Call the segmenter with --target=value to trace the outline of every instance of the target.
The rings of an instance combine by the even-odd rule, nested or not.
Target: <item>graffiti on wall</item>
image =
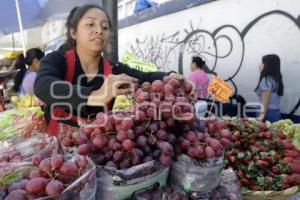
[[[159,36],[144,36],[144,39],[138,38],[136,39],[134,44],[130,44],[131,51],[143,59],[148,60],[156,64],[159,70],[166,71],[174,69],[171,62],[172,60],[176,60],[178,68],[177,71],[183,74],[184,70],[184,60],[189,60],[194,55],[198,55],[204,59],[208,63],[209,69],[212,73],[218,73],[217,67],[219,59],[231,59],[231,57],[234,53],[234,62],[230,69],[226,74],[226,77],[222,76],[226,81],[230,81],[235,88],[235,93],[239,93],[235,83],[235,78],[242,68],[245,55],[245,37],[248,33],[258,22],[267,17],[273,15],[278,15],[291,21],[295,25],[294,27],[300,32],[300,15],[297,19],[288,13],[280,10],[274,10],[263,14],[254,19],[241,30],[232,25],[222,25],[212,32],[199,28],[194,28],[191,21],[188,29],[179,30],[172,34],[168,35],[163,34]],[[185,34],[181,34],[183,30]],[[222,43],[222,49],[220,47]]]

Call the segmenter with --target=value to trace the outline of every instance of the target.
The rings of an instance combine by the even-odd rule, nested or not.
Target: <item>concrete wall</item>
[[[256,101],[257,97],[253,91],[257,84],[259,76],[259,67],[262,56],[266,54],[275,53],[280,56],[285,92],[281,102],[281,108],[284,113],[289,113],[300,98],[300,0],[222,0],[216,1],[206,0],[173,0],[159,7],[128,18],[120,22],[119,37],[119,52],[120,58],[125,51],[133,52],[144,59],[154,62],[163,71],[176,70],[186,75],[190,72],[190,58],[194,55],[198,55],[204,58],[210,68],[223,78],[229,81],[237,87],[237,93],[242,95],[248,101]],[[299,108],[296,115],[300,115]],[[177,6],[181,3],[186,5]]]

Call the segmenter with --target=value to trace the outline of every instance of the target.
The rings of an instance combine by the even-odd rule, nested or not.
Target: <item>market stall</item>
[[[0,121],[0,140],[3,146],[0,159],[0,191],[1,199],[73,199],[172,199],[181,200],[227,199],[231,200],[248,199],[286,199],[291,198],[299,192],[300,175],[299,126],[287,120],[280,121],[275,124],[259,122],[254,119],[243,119],[227,117],[223,118],[210,117],[199,120],[194,114],[192,87],[189,82],[181,82],[167,76],[162,81],[158,80],[151,83],[146,82],[139,86],[133,95],[128,95],[125,105],[114,106],[114,110],[98,113],[95,119],[81,122],[79,131],[49,137],[46,132],[46,125],[42,110],[38,107],[26,108],[16,108],[2,113]]]

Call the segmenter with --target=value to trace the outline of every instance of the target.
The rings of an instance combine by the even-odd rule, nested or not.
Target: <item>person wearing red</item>
[[[70,12],[67,22],[67,41],[62,48],[47,55],[41,60],[41,67],[38,73],[35,83],[35,95],[47,105],[45,111],[45,116],[48,123],[48,132],[51,134],[65,133],[69,130],[73,131],[77,129],[79,120],[94,117],[99,112],[103,111],[105,107],[111,104],[115,96],[130,93],[131,87],[120,87],[139,82],[151,82],[155,80],[160,79],[167,75],[177,79],[183,79],[182,75],[174,73],[158,72],[145,73],[131,68],[125,64],[115,61],[109,61],[101,55],[108,44],[109,40],[111,24],[106,11],[96,5],[87,5],[75,8]]]

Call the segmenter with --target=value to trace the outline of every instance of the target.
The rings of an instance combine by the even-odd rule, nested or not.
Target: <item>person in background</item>
[[[284,90],[281,71],[280,70],[280,60],[279,56],[274,54],[269,54],[271,55],[266,55],[262,57],[262,63],[260,66],[260,76],[257,87],[255,89],[256,94],[258,95],[259,101],[263,106],[258,116],[258,120],[263,121],[267,120],[273,122],[277,121],[281,119],[280,108],[280,97],[283,96]]]
[[[204,117],[206,113],[207,107],[207,101],[206,103],[207,95],[207,90],[209,83],[209,78],[207,74],[204,70],[204,68],[207,68],[205,62],[202,58],[198,56],[194,56],[193,58],[192,56],[191,68],[191,72],[188,77],[188,80],[192,81],[195,85],[195,90],[197,94],[198,98],[198,100],[195,104],[195,109],[198,117]]]
[[[74,8],[70,13],[66,24],[67,28],[67,43],[57,51],[47,54],[41,63],[41,69],[39,70],[35,84],[35,95],[46,104],[45,117],[48,123],[48,133],[56,135],[69,133],[78,130],[81,121],[90,118],[95,118],[97,113],[102,112],[112,104],[115,96],[127,94],[133,90],[128,86],[132,84],[147,82],[152,82],[158,79],[162,80],[167,75],[178,80],[185,80],[182,75],[172,72],[151,72],[145,73],[137,70],[117,61],[109,61],[101,55],[109,43],[111,24],[108,15],[104,9],[96,5],[87,4],[80,7]],[[64,117],[71,115],[71,118]]]
[[[146,9],[157,5],[158,4],[150,0],[136,0],[135,9],[134,7],[134,12],[135,14],[141,11]]]
[[[38,48],[31,48],[33,49],[29,49],[26,53],[26,57],[25,59],[23,54],[18,55],[16,59],[15,65],[15,69],[19,71],[14,78],[14,83],[13,90],[17,93],[22,95],[27,94],[33,95],[34,91],[34,84],[38,70],[40,65],[40,61],[44,56],[45,55],[43,51]],[[28,69],[26,68],[26,64],[28,65]]]

